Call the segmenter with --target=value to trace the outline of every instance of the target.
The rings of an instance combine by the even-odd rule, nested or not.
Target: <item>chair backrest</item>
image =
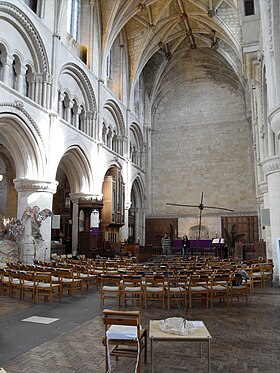
[[[101,286],[106,285],[118,286],[120,283],[121,279],[121,275],[111,275],[101,274],[100,279]]]
[[[133,326],[137,327],[137,338],[140,339],[140,334],[141,330],[140,323],[140,311],[118,311],[106,309],[104,309],[103,312],[103,323],[105,326],[105,335],[109,327],[113,325],[126,326]],[[121,339],[121,336],[120,338],[117,339]]]

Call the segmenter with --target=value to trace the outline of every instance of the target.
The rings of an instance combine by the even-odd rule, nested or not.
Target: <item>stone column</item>
[[[10,83],[10,71],[13,61],[13,56],[7,55],[5,60],[3,62],[3,83],[5,83],[7,85],[11,84]]]
[[[16,86],[17,91],[21,94],[23,94],[24,88],[23,90],[25,76],[27,69],[27,67],[25,66],[20,66],[17,76],[18,76],[17,81],[17,88]]]
[[[271,237],[271,244],[272,254],[274,266],[274,280],[277,285],[279,285],[280,271],[279,259],[280,257],[279,253],[280,247],[280,188],[280,156],[276,156],[265,159],[262,163],[262,165],[265,175],[267,176],[268,194],[268,199],[270,211]]]
[[[25,179],[14,179],[15,190],[16,188],[18,195],[17,217],[21,219],[27,207],[33,208],[34,206],[38,206],[40,211],[46,208],[52,211],[53,194],[56,193],[57,183],[56,181],[51,182],[45,181]],[[31,217],[26,217],[24,225],[26,227],[20,244],[21,254],[21,260],[26,263],[32,263],[34,259],[45,261],[50,261],[51,239],[51,218],[48,218],[41,223],[40,232],[42,236],[42,240],[36,241],[32,235],[31,221]]]
[[[77,193],[70,193],[70,198],[72,202],[73,206],[72,204],[72,254],[73,256],[77,255],[78,244],[79,216],[79,209],[78,204],[81,194]]]

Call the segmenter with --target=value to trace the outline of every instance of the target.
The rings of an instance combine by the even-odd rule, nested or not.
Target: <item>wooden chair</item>
[[[144,291],[144,297],[145,309],[147,309],[147,305],[148,301],[157,301],[162,303],[162,308],[164,309],[165,296],[165,292],[166,282],[164,276],[156,275],[152,275],[154,276],[146,276],[145,278]]]
[[[18,271],[17,271],[12,270],[8,272],[9,274],[9,297],[13,297],[14,295],[14,293],[18,293],[20,301],[22,298],[22,274]]]
[[[0,269],[0,295],[4,295],[2,294],[7,293],[9,296],[9,272],[5,269]]]
[[[229,292],[230,288],[230,277],[229,273],[214,273],[216,274],[212,274],[210,282],[210,290],[209,288],[211,303],[211,308],[213,305],[213,299],[215,298],[219,298],[220,302],[222,301],[228,305]]]
[[[107,299],[117,299],[118,304],[118,308],[120,306],[121,290],[120,283],[121,279],[121,275],[107,275],[105,274],[100,276],[100,304],[102,308],[104,305],[104,300]]]
[[[62,286],[61,283],[53,283],[52,280],[52,273],[42,272],[40,273],[36,272],[34,276],[35,286],[35,297],[36,303],[38,303],[40,294],[44,296],[44,298],[48,298],[50,303],[52,303],[52,300],[54,296],[58,297],[59,301],[61,301],[62,290]]]
[[[76,272],[71,268],[66,269],[62,269],[60,268],[58,272],[58,276],[59,276],[62,287],[62,295],[65,288],[68,292],[68,294],[74,296],[75,292],[78,291],[82,294],[83,290],[83,284],[82,279],[78,277],[77,272]]]
[[[255,284],[260,284],[261,287],[263,287],[263,272],[262,268],[260,264],[252,264],[251,268],[252,270],[252,278],[253,286],[254,288]]]
[[[231,302],[232,304],[233,298],[237,298],[238,302],[240,298],[241,297],[245,297],[246,301],[246,305],[248,302],[248,295],[250,290],[247,283],[247,279],[246,278],[242,278],[239,274],[233,273],[230,277],[230,289],[229,294]]]
[[[34,277],[35,277],[35,273],[34,271],[32,272],[22,272],[22,296],[21,300],[24,301],[24,297],[26,292],[31,294],[31,298],[35,303],[36,288],[35,284],[36,285]]]
[[[190,280],[188,292],[189,294],[189,308],[192,308],[192,304],[193,300],[200,300],[205,301],[206,307],[207,309],[208,307],[209,293],[209,278],[208,276],[198,275],[191,275]]]
[[[126,304],[126,301],[139,301],[139,305],[141,309],[142,307],[143,290],[142,287],[142,276],[140,275],[124,275],[122,278],[121,291],[123,306],[124,308]]]
[[[184,305],[186,304],[187,290],[188,292],[189,277],[187,276],[169,276],[167,280],[166,293],[168,311],[170,308],[170,303],[175,301],[176,303],[180,302]]]
[[[144,360],[146,365],[147,359],[147,330],[141,328],[140,319],[140,311],[116,311],[105,309],[103,312],[103,321],[105,328],[105,335],[103,342],[105,349],[106,372],[111,372],[110,356],[115,356],[117,360],[120,357],[136,358],[136,363],[135,372],[140,373],[141,371],[141,354],[144,350]]]
[[[264,287],[266,283],[267,282],[271,287],[273,284],[273,264],[271,263],[266,263],[262,264],[263,282]]]

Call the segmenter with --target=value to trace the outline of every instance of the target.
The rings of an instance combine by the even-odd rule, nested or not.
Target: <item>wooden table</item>
[[[159,326],[160,320],[150,320],[149,331],[149,337],[151,341],[151,359],[152,373],[154,373],[154,342],[159,341],[172,341],[176,342],[180,341],[187,342],[199,342],[199,356],[202,357],[202,347],[201,343],[206,341],[208,348],[208,373],[210,373],[210,342],[212,337],[202,321],[196,322],[201,326],[194,332],[188,335],[179,335],[166,333],[162,331]]]

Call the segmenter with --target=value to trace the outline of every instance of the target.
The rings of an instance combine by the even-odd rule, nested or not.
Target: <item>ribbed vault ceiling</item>
[[[232,67],[239,77],[242,71],[241,38],[241,33],[238,13],[237,0],[117,0],[113,1],[103,0],[100,3],[102,16],[103,38],[102,48],[105,53],[109,50],[118,34],[122,31],[127,39],[130,68],[130,78],[133,85],[146,63],[156,54],[163,55],[161,70],[164,71],[164,67],[168,62],[181,58],[188,49],[209,48],[220,54]]]

